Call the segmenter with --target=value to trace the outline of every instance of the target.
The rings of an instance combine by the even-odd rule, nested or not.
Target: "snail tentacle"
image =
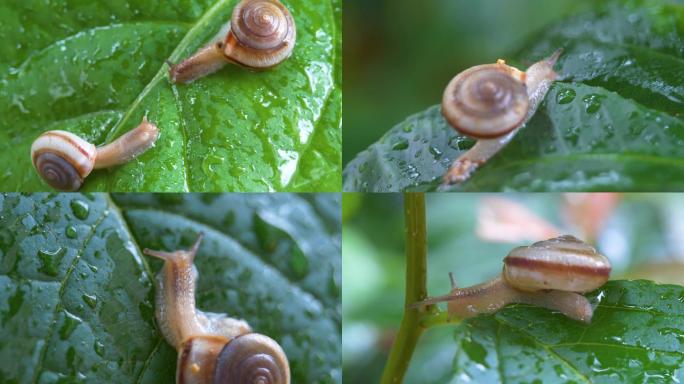
[[[143,153],[153,146],[159,137],[159,130],[156,125],[150,122],[144,117],[141,124],[107,145],[97,148],[97,154],[94,165],[94,169],[99,169],[127,163]]]

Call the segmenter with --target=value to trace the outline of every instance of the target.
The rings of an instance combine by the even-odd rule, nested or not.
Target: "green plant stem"
[[[426,230],[425,197],[423,193],[406,193],[404,197],[404,203],[406,238],[406,283],[405,302],[406,306],[424,299],[427,295],[426,280]],[[389,357],[382,376],[381,383],[385,384],[402,382],[417,342],[424,328],[421,324],[421,317],[418,309],[406,309],[398,333],[390,351]]]

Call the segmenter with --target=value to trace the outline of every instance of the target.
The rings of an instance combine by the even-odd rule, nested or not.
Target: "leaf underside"
[[[0,265],[0,383],[55,382],[144,383],[170,383],[174,381],[177,352],[160,336],[154,317],[154,277],[162,265],[161,261],[141,256],[140,249],[147,248],[171,251],[190,247],[200,230],[205,236],[195,261],[198,270],[197,305],[201,310],[222,313],[247,320],[255,331],[271,336],[281,344],[289,358],[294,382],[340,383],[341,379],[340,237],[339,196],[330,195],[314,198],[303,195],[127,195],[35,194],[28,196],[9,194],[0,199]]]
[[[33,170],[29,155],[31,143],[41,132],[54,129],[71,130],[97,145],[109,142],[137,125],[145,115],[160,128],[161,135],[155,147],[131,163],[92,173],[82,188],[88,191],[261,191],[282,190],[299,191],[338,190],[340,185],[341,121],[341,14],[339,0],[322,1],[284,0],[297,24],[297,41],[293,56],[273,70],[255,73],[233,65],[189,85],[173,85],[168,81],[166,60],[178,62],[209,41],[228,19],[237,0],[180,0],[160,2],[120,0],[96,3],[82,1],[30,4],[18,1],[4,2],[0,9],[0,162],[13,165],[0,172],[0,184],[5,191],[44,191],[50,189]]]
[[[590,301],[598,304],[591,325],[586,325],[542,308],[521,305],[511,306],[493,316],[483,316],[466,321],[459,325],[455,335],[458,351],[454,359],[451,382],[533,383],[542,382],[591,383],[681,382],[684,378],[684,286],[662,285],[642,280],[638,281],[611,281],[599,290],[589,294]]]
[[[552,87],[538,112],[504,149],[477,171],[470,180],[452,188],[459,191],[656,191],[684,189],[684,62],[684,6],[653,0],[624,0],[598,3],[596,11],[573,17],[548,27],[509,61],[523,69],[562,46],[564,52],[555,69],[562,77]],[[450,128],[435,106],[400,123],[358,156],[344,169],[344,191],[427,191],[436,189],[449,166],[457,157],[474,144],[473,140],[460,135]]]

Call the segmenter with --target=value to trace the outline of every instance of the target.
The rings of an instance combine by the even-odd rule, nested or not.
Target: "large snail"
[[[31,149],[31,156],[34,167],[40,176],[53,188],[63,191],[76,191],[81,187],[85,179],[93,170],[122,164],[130,161],[153,146],[159,135],[159,131],[156,125],[143,118],[141,124],[109,144],[101,147],[96,147],[82,138],[70,132],[59,130],[48,131],[40,135],[33,143]]]
[[[199,50],[189,58],[175,65],[170,64],[169,75],[172,82],[177,83],[189,83],[199,78],[217,71],[229,62],[254,70],[263,70],[271,68],[286,60],[292,53],[296,39],[296,28],[294,20],[287,8],[277,0],[243,0],[234,8],[230,22],[218,35],[218,41],[214,41]]]
[[[195,307],[195,287],[198,274],[193,262],[203,236],[201,232],[190,250],[186,251],[181,250],[169,253],[144,249],[143,253],[164,260],[164,265],[157,279],[156,304],[156,318],[162,334],[165,338],[178,352],[176,375],[176,383],[193,384],[231,383],[238,384],[290,384],[290,372],[288,360],[280,345],[268,336],[252,333],[251,327],[243,320],[235,319],[223,314],[203,312]]]
[[[453,162],[443,179],[443,186],[466,181],[473,172],[506,145],[523,125],[532,117],[558,74],[552,69],[563,51],[559,49],[549,57],[534,64],[525,72],[506,64],[502,59],[496,63],[476,66],[462,72],[452,79],[444,91],[442,103],[442,113],[449,124],[460,133],[478,140],[473,147]]]
[[[468,318],[496,312],[510,303],[523,303],[542,307],[561,312],[572,319],[589,323],[593,315],[593,308],[587,299],[581,294],[595,289],[601,286],[608,280],[611,269],[609,260],[589,245],[572,236],[567,235],[535,243],[530,246],[514,248],[505,258],[503,273],[490,281],[467,288],[457,288],[452,277],[452,290],[449,294],[428,299],[411,306],[420,307],[441,302],[448,302],[448,317]]]

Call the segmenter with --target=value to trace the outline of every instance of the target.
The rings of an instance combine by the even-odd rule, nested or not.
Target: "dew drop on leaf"
[[[82,321],[81,319],[65,310],[64,313],[64,322],[59,330],[60,339],[64,340],[68,339],[75,329]]]
[[[77,237],[77,233],[76,228],[72,225],[70,225],[66,227],[65,233],[68,238],[73,239]]]
[[[56,251],[43,250],[39,250],[37,255],[42,265],[37,270],[49,276],[57,276],[59,264],[66,252],[66,248],[59,247]]]
[[[97,304],[97,297],[86,293],[87,294],[83,294],[82,297],[83,301],[87,304],[93,309],[95,309]]]
[[[404,150],[408,148],[409,146],[409,142],[405,138],[401,138],[393,144],[392,147],[393,150]]]
[[[567,89],[563,89],[558,92],[557,97],[557,102],[560,104],[566,104],[570,103],[575,99],[576,95],[576,94],[575,90],[569,88]]]
[[[585,104],[585,109],[588,114],[593,114],[597,112],[601,108],[602,96],[595,94],[589,94],[584,97],[583,100]]]
[[[81,200],[75,199],[70,202],[71,209],[75,217],[79,219],[83,220],[87,218],[89,213],[90,208],[88,204]]]
[[[104,355],[105,347],[103,343],[99,341],[96,341],[93,346],[95,351],[100,357],[104,357]]]
[[[308,274],[309,270],[309,264],[308,260],[300,248],[295,246],[293,250],[289,261],[289,265],[291,270],[293,274],[296,279],[302,279]]]

